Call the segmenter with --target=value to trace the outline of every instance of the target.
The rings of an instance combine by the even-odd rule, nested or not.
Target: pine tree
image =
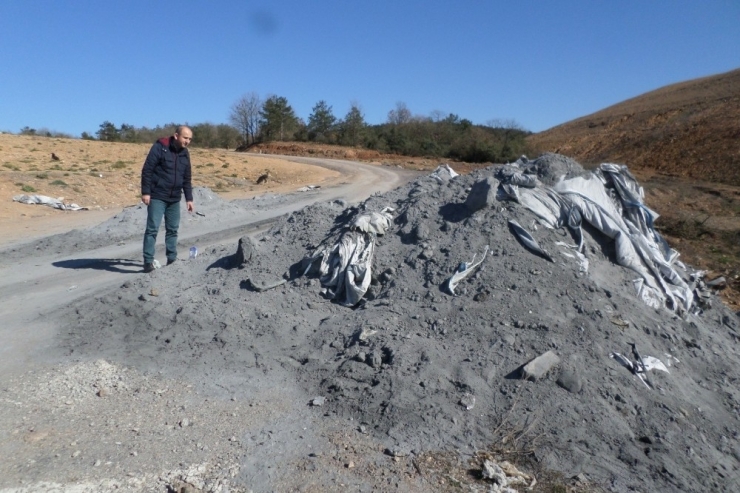
[[[261,135],[264,140],[280,140],[278,141],[288,140],[293,137],[293,133],[297,129],[299,122],[292,108],[288,103],[287,99],[283,97],[271,96],[264,103],[259,113],[260,117]]]

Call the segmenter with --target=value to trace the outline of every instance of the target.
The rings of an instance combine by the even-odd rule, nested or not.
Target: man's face
[[[193,136],[192,132],[189,128],[185,128],[179,133],[175,133],[174,136],[176,143],[182,148],[187,148],[191,141]]]

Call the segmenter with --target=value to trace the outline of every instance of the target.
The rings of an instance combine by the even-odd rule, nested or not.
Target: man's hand
[[[141,198],[142,202],[146,205],[148,206],[150,203],[150,195],[142,195]]]
[[[188,212],[192,213],[195,211],[194,206],[194,202],[190,201],[186,202]]]

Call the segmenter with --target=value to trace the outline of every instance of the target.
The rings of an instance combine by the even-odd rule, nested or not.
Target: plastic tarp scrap
[[[521,188],[517,185],[509,181],[501,182],[497,197],[498,200],[512,200],[519,203],[524,206],[535,214],[543,225],[552,229],[556,229],[562,226],[563,222],[563,211],[565,204],[562,198],[555,192],[551,189],[546,187],[526,188]]]
[[[357,216],[331,247],[321,247],[310,257],[304,260],[305,269],[303,275],[314,272],[318,274],[322,288],[322,294],[344,306],[353,306],[360,302],[370,286],[372,265],[375,249],[376,237],[385,233],[392,223],[392,208],[386,207],[380,212],[365,212]]]
[[[508,222],[513,232],[529,250],[545,258],[551,262],[554,261],[548,252],[542,248],[526,229],[524,229],[516,220],[509,220]]]
[[[70,210],[74,211],[83,210],[88,210],[88,208],[79,206],[79,205],[73,203],[65,204],[62,199],[56,199],[42,195],[18,195],[13,197],[13,201],[26,204],[37,205],[43,205],[62,210]]]
[[[585,273],[588,272],[589,266],[589,261],[587,257],[577,249],[579,248],[575,245],[569,245],[563,242],[557,241],[556,245],[563,247],[567,249],[574,249],[574,255],[569,252],[565,252],[561,251],[561,254],[569,258],[577,259],[579,267],[579,272]]]
[[[358,230],[367,233],[371,233],[379,235],[383,235],[390,227],[393,219],[391,213],[395,211],[393,208],[387,207],[379,212],[365,212],[360,214],[351,222],[350,227],[351,230]]]
[[[665,299],[661,292],[655,288],[645,284],[645,280],[643,278],[639,278],[632,281],[635,288],[637,296],[648,306],[658,309],[665,305]]]
[[[440,183],[449,181],[459,175],[447,164],[443,164],[438,166],[435,171],[431,173],[431,177],[439,181]]]
[[[582,217],[579,210],[572,206],[568,212],[567,219],[567,224],[572,233],[575,237],[577,242],[577,252],[583,252],[584,242],[582,231]]]
[[[474,254],[472,260],[469,262],[464,262],[460,263],[456,271],[448,280],[446,284],[449,292],[454,296],[456,296],[455,290],[458,284],[476,269],[484,260],[489,250],[489,246],[487,244],[479,261],[475,261],[477,254]]]
[[[507,165],[499,169],[496,176],[501,182],[527,188],[535,188],[538,183],[537,178],[535,175],[523,173],[518,166]]]
[[[612,352],[610,357],[629,370],[640,379],[643,384],[649,389],[653,388],[646,375],[648,371],[655,370],[663,371],[669,374],[669,371],[664,363],[656,357],[648,356],[641,357],[633,345],[633,350],[634,360],[617,352]]]
[[[371,268],[375,245],[375,237],[361,232],[345,231],[331,248],[321,249],[308,259],[308,265],[304,272],[304,276],[314,269],[317,262],[319,263],[318,272],[322,288],[322,294],[328,298],[335,300],[345,306],[354,306],[359,302],[367,291],[371,280]]]

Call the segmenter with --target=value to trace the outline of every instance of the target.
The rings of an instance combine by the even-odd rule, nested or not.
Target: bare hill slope
[[[531,136],[529,142],[536,151],[549,151],[563,153],[585,164],[597,164],[601,162],[627,163],[633,169],[650,169],[666,174],[736,185],[740,185],[740,68],[730,72],[674,84],[647,93]]]

